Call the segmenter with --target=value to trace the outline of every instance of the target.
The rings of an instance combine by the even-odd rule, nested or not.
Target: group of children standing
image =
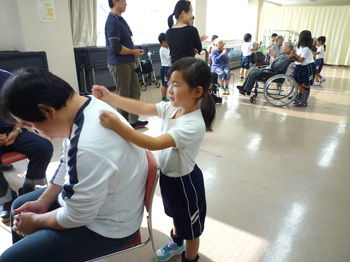
[[[318,48],[314,52],[312,51],[313,45],[313,39],[310,31],[305,30],[300,33],[297,48],[293,49],[291,55],[291,60],[294,61],[296,66],[294,70],[293,77],[297,83],[299,92],[295,102],[294,102],[297,107],[306,107],[310,92],[311,85],[320,86],[321,83],[327,81],[320,75],[324,64],[324,53],[326,49],[326,37],[324,36],[317,38],[317,44]],[[244,82],[250,68],[251,58],[252,52],[256,51],[258,47],[257,43],[254,45],[251,44],[251,36],[248,32],[244,37],[244,42],[242,45],[242,50],[243,54],[240,73],[240,82]],[[271,35],[272,42],[269,43],[268,49],[272,47],[276,38],[279,36],[275,33]]]

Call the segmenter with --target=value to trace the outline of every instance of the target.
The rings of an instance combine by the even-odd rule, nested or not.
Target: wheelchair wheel
[[[254,94],[251,98],[250,96],[250,102],[253,104],[257,103],[256,102],[256,97]]]
[[[297,84],[293,78],[284,74],[279,74],[270,78],[265,82],[264,89],[264,95],[267,102],[274,106],[283,107],[281,106],[286,106],[293,102],[296,97],[298,93],[298,88]],[[292,99],[288,98],[292,95]]]

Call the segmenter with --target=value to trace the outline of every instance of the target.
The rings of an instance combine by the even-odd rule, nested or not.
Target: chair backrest
[[[154,193],[156,186],[159,170],[157,163],[152,153],[147,150],[146,149],[146,154],[148,162],[148,176],[146,184],[145,201],[145,205],[147,212],[149,212],[152,205],[153,197],[152,197]]]

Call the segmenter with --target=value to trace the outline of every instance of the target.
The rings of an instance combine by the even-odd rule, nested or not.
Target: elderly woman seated
[[[275,41],[275,44],[269,49],[270,63],[271,63],[281,54],[281,50],[284,39],[283,36],[279,35],[279,37],[278,35]]]
[[[221,39],[217,38],[215,42],[216,49],[212,51],[211,55],[212,59],[212,63],[211,70],[212,73],[216,73],[220,82],[221,88],[222,89],[224,90],[224,94],[228,95],[229,91],[228,87],[231,75],[230,70],[228,66],[229,61],[229,57],[227,56],[227,52],[224,48],[225,43]],[[225,85],[224,87],[224,83],[225,81]]]
[[[281,50],[281,53],[277,58],[270,66],[260,69],[255,69],[251,70],[248,76],[243,85],[244,86],[236,86],[239,90],[240,94],[244,95],[246,94],[250,95],[251,91],[253,88],[256,82],[259,78],[266,77],[270,77],[276,74],[280,73],[284,73],[286,69],[288,66],[290,59],[290,54],[294,47],[294,44],[291,42],[285,42]],[[270,70],[265,70],[268,69]]]

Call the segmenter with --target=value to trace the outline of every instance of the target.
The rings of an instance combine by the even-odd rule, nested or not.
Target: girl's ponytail
[[[172,27],[174,24],[173,18],[174,14],[173,12],[168,18],[168,24],[169,28],[173,28]]]
[[[214,120],[216,111],[215,103],[212,97],[209,93],[206,93],[203,97],[200,102],[200,109],[205,122],[206,127],[206,131],[212,131],[212,128],[211,128],[213,120]]]

